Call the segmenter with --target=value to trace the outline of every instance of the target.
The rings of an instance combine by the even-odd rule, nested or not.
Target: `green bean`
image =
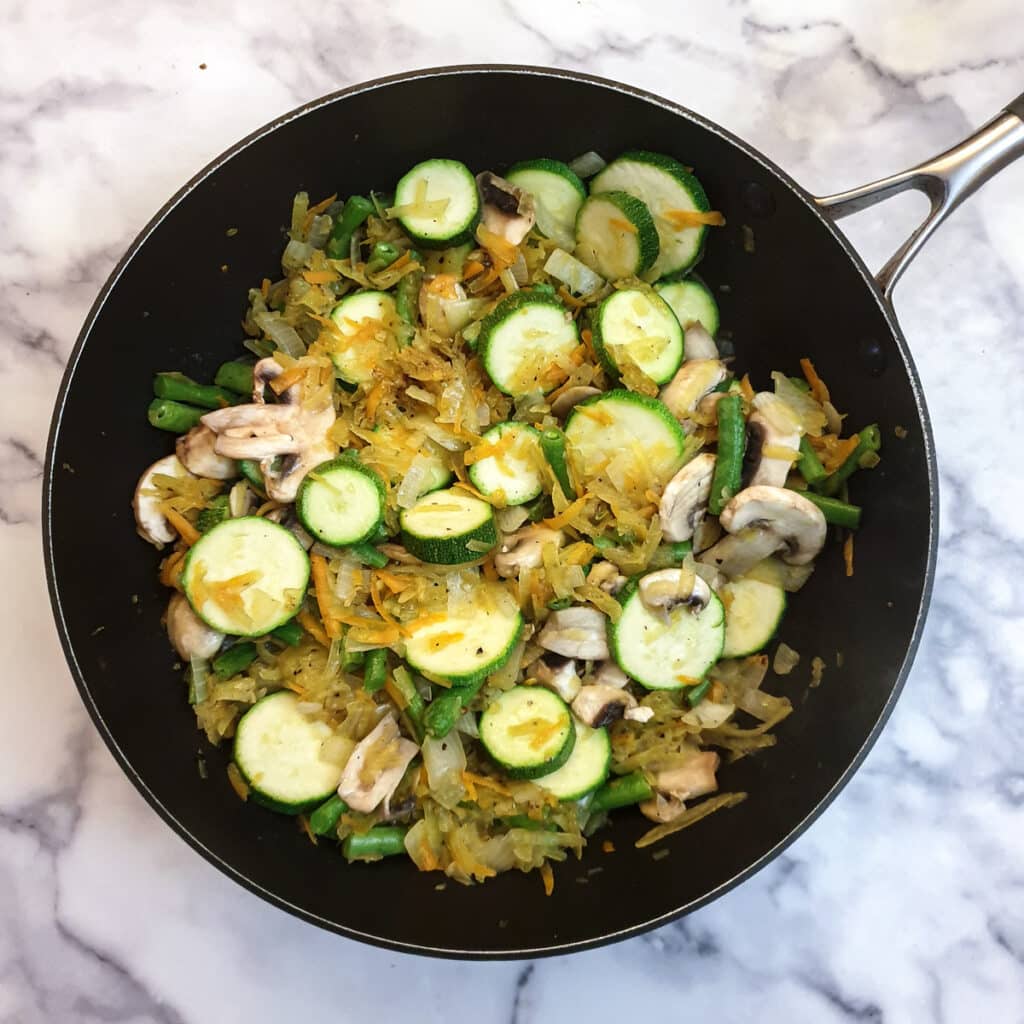
[[[366,652],[360,651],[347,651],[346,649],[342,663],[342,670],[345,672],[351,672],[365,665],[366,657]]]
[[[156,397],[203,407],[210,409],[219,409],[238,402],[238,396],[222,388],[209,385],[201,385],[182,374],[175,372],[167,372],[154,375],[153,390]]]
[[[424,700],[417,689],[410,673],[404,666],[395,670],[392,674],[392,681],[406,705],[402,711],[418,742],[422,742],[425,732],[424,718],[426,707]]]
[[[156,428],[180,435],[186,433],[198,424],[201,417],[205,414],[205,410],[166,399],[157,398],[152,401],[148,407],[147,416],[149,423]]]
[[[304,632],[300,624],[294,619],[293,619],[272,630],[270,635],[276,639],[289,646],[298,646],[301,642]]]
[[[410,260],[420,264],[419,268],[404,275],[398,282],[395,289],[395,305],[397,314],[404,328],[399,333],[400,341],[404,344],[410,343],[418,321],[419,305],[419,296],[424,277],[421,256],[416,250],[409,250]]]
[[[387,652],[385,648],[369,650],[365,655],[363,685],[364,690],[371,693],[379,691],[384,687],[387,676]]]
[[[363,196],[353,195],[346,200],[340,216],[335,219],[327,245],[327,255],[331,258],[340,260],[349,258],[352,237],[357,230],[375,211],[375,206],[371,200]]]
[[[221,679],[228,679],[246,669],[257,657],[257,649],[255,644],[250,642],[243,642],[235,644],[213,660],[212,665],[215,674]]]
[[[482,686],[483,680],[477,683],[453,686],[434,698],[424,713],[424,724],[429,735],[439,739],[448,734],[461,716],[465,708]]]
[[[374,568],[384,568],[388,562],[388,557],[371,544],[366,542],[347,546],[346,550],[361,562]]]
[[[229,495],[222,494],[214,497],[206,507],[198,514],[196,526],[200,533],[204,533],[223,522],[230,517],[230,506]]]
[[[342,814],[348,810],[348,805],[336,793],[313,811],[309,818],[310,829],[317,836],[336,836],[337,826]]]
[[[745,423],[742,410],[742,398],[737,395],[727,395],[717,402],[718,434],[718,449],[708,506],[712,515],[719,515],[726,504],[741,489],[743,460],[745,444]]]
[[[530,290],[532,294],[550,297],[554,297],[556,293],[554,286],[548,283],[540,283],[532,286]]]
[[[553,823],[548,822],[532,818],[524,814],[517,814],[505,819],[504,823],[510,828],[524,829],[530,831],[558,831],[558,827]]]
[[[650,561],[648,568],[653,569],[659,569],[679,566],[687,555],[692,553],[692,541],[687,541],[679,542],[663,543],[656,549]]]
[[[393,826],[375,826],[363,835],[354,834],[347,837],[342,843],[342,852],[348,861],[374,861],[389,856],[406,853],[404,843],[407,828]]]
[[[540,441],[541,449],[557,480],[566,499],[570,501],[575,500],[577,496],[570,479],[566,457],[566,441],[564,433],[557,428],[549,428],[542,432]]]
[[[842,486],[846,481],[860,466],[861,459],[869,452],[877,452],[881,446],[881,437],[879,427],[875,424],[871,424],[857,433],[858,443],[855,449],[839,468],[824,480],[817,489],[827,496],[833,497],[838,494]]]
[[[373,246],[365,267],[365,274],[374,274],[388,267],[398,259],[401,254],[399,249],[391,242],[377,242]]]
[[[704,698],[710,688],[711,684],[710,678],[707,678],[698,684],[688,689],[686,696],[687,703],[692,707],[696,707]]]
[[[817,494],[812,491],[808,490],[797,492],[817,506],[823,513],[827,523],[853,530],[859,528],[862,510],[859,506],[835,498]]]
[[[374,545],[388,542],[390,540],[390,536],[382,520],[377,527],[369,542]]]
[[[653,791],[642,772],[637,771],[611,780],[596,791],[590,804],[590,813],[603,812],[638,803],[653,798]]]
[[[217,371],[214,380],[215,385],[223,389],[243,395],[251,395],[253,390],[253,366],[248,363],[237,361],[230,361],[221,365]]]
[[[798,469],[809,486],[813,486],[824,480],[829,475],[822,464],[807,435],[803,435],[800,440],[799,450],[800,454],[797,464]]]

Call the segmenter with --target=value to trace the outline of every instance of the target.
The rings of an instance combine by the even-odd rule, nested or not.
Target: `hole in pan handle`
[[[959,144],[931,159],[910,169],[848,191],[814,199],[815,203],[830,219],[837,220],[870,207],[908,189],[915,189],[924,193],[931,201],[931,210],[926,218],[876,275],[876,281],[884,296],[890,301],[895,283],[930,235],[955,208],[997,173],[1024,154],[1024,93],[1010,103],[993,119]]]

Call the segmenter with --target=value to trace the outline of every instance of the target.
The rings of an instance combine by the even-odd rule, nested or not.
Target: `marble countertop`
[[[46,430],[62,369],[92,298],[133,236],[182,181],[235,140],[293,106],[345,85],[405,69],[457,62],[521,62],[582,69],[647,88],[691,106],[754,143],[815,192],[836,191],[907,166],[958,140],[1024,88],[1024,51],[1019,0],[852,2],[740,0],[702,6],[697,25],[673,2],[439,0],[282,5],[261,0],[153,3],[0,2],[0,383],[0,564],[8,581],[0,595],[8,654],[0,741],[0,1022],[349,1021],[386,1009],[391,1019],[541,1022],[569,1013],[583,1021],[648,1016],[736,1021],[1024,1021],[1024,671],[1024,519],[1004,511],[1024,506],[1024,479],[1013,470],[1024,417],[1018,383],[1024,370],[1024,162],[1006,171],[945,225],[901,282],[896,303],[931,402],[944,501],[936,591],[916,666],[889,726],[855,779],[816,825],[766,870],[719,901],[682,921],[611,948],[531,963],[430,962],[371,948],[316,930],[263,903],[217,872],[167,829],[124,778],[86,718],[57,643],[43,581],[38,497]],[[879,265],[922,212],[910,201],[850,223],[850,234],[872,265]]]

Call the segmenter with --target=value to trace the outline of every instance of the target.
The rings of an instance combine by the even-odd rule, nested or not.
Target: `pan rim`
[[[939,502],[937,464],[932,426],[917,368],[892,306],[882,294],[868,268],[848,240],[813,200],[813,196],[775,163],[745,141],[694,111],[649,91],[591,74],[541,66],[509,64],[469,64],[440,66],[407,71],[367,81],[321,96],[269,121],[219,154],[189,179],[142,228],[105,281],[87,315],[70,354],[57,393],[46,445],[42,494],[42,538],[47,588],[59,639],[80,696],[95,727],[125,775],[151,807],[181,839],[225,875],[270,904],[318,927],[377,947],[404,953],[457,960],[521,960],[579,952],[624,940],[672,922],[708,904],[744,882],[774,860],[816,821],[851,780],[876,742],[902,692],[919,647],[934,585],[937,554]],[[52,522],[56,448],[68,396],[80,360],[99,316],[124,271],[163,220],[198,186],[245,149],[294,120],[335,102],[389,85],[435,77],[509,73],[570,80],[624,94],[662,108],[709,131],[739,149],[797,195],[832,236],[859,273],[888,326],[904,364],[921,427],[928,480],[929,509],[926,568],[914,626],[893,687],[872,728],[841,775],[804,818],[780,840],[748,866],[702,896],[647,920],[590,938],[532,947],[480,949],[470,950],[405,942],[351,928],[295,905],[246,876],[200,840],[171,812],[131,764],[97,707],[73,647],[55,575]]]

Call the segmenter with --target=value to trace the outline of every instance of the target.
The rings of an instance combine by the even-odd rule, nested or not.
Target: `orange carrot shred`
[[[327,563],[322,555],[312,555],[310,561],[316,599],[327,636],[334,640],[341,636],[341,626],[331,607],[331,595],[327,572]]]
[[[811,389],[812,395],[818,402],[823,404],[830,401],[830,393],[828,388],[817,373],[812,361],[808,358],[801,358],[799,362],[804,376]]]
[[[754,396],[754,392],[749,378],[749,374],[744,374],[739,383],[742,395],[748,402],[753,400]]]
[[[169,507],[164,510],[165,517],[187,545],[191,546],[198,540],[201,535],[192,523],[183,515],[175,509]]]
[[[552,869],[549,863],[546,860],[541,867],[540,872],[546,896],[551,896],[554,888],[554,877]]]
[[[854,574],[854,538],[852,533],[847,536],[843,548],[846,576],[851,578]]]

